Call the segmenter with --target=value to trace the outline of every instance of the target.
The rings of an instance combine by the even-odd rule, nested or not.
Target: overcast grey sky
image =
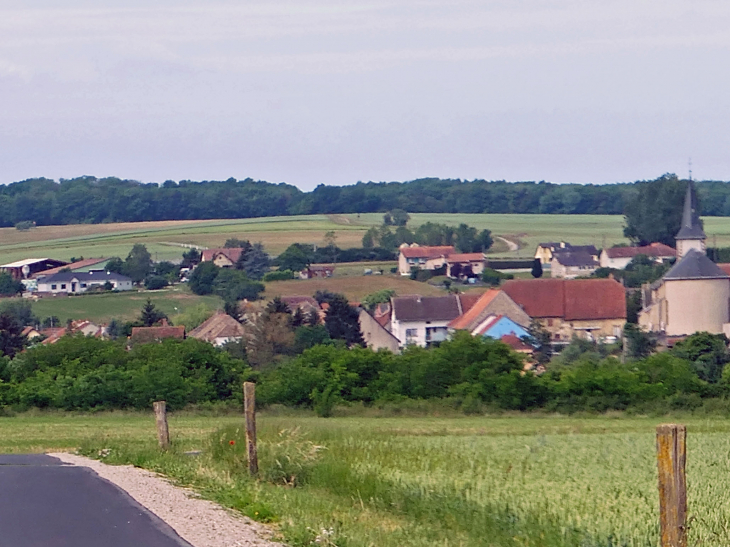
[[[696,178],[730,180],[730,3],[726,0],[496,0],[302,0],[292,1],[156,0],[0,1],[0,183],[34,177],[116,176],[146,181],[254,178],[312,188],[318,184],[350,184],[360,180],[408,180],[424,176],[598,183],[653,178],[669,171],[684,175],[691,156]]]

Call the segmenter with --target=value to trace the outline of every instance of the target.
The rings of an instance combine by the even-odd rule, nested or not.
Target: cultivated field
[[[259,417],[261,480],[255,483],[246,477],[242,420],[238,417],[203,417],[182,413],[170,421],[175,446],[171,454],[160,455],[155,446],[153,415],[104,413],[92,416],[45,414],[0,418],[0,452],[20,452],[83,448],[83,452],[97,456],[100,450],[110,449],[106,462],[129,463],[159,471],[257,519],[272,521],[292,545],[383,546],[600,546],[655,547],[658,542],[658,502],[654,437],[655,425],[669,418],[598,417],[582,419],[563,417],[374,418],[354,417],[319,419],[300,414],[276,416],[264,414]],[[730,544],[726,518],[730,511],[730,419],[682,419],[688,426],[688,464],[690,545],[717,546]],[[196,459],[181,453],[193,449],[204,450]]]
[[[335,231],[338,245],[343,248],[360,246],[362,237],[368,228],[382,223],[382,214],[320,215],[223,220],[173,221],[41,227],[24,232],[11,228],[0,228],[0,264],[32,256],[65,259],[73,257],[118,256],[125,257],[134,243],[144,243],[157,260],[179,259],[184,248],[180,245],[221,246],[227,238],[232,237],[261,241],[270,253],[277,254],[294,242],[322,245],[326,231]],[[623,217],[603,215],[429,214],[411,214],[411,229],[429,221],[456,225],[463,222],[481,229],[488,228],[495,234],[520,244],[520,251],[509,252],[504,243],[497,241],[494,248],[494,256],[530,257],[538,242],[566,240],[576,244],[593,244],[600,248],[626,242],[622,235]],[[730,246],[730,217],[706,217],[704,221],[709,246]]]

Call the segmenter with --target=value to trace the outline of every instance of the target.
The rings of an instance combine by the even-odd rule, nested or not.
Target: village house
[[[212,249],[206,249],[201,252],[201,260],[204,262],[212,262],[217,266],[221,268],[233,268],[240,258],[243,251],[243,248],[216,248]]]
[[[601,252],[600,259],[600,267],[604,268],[623,269],[637,256],[642,255],[646,256],[656,262],[661,262],[670,260],[676,258],[676,253],[675,249],[661,243],[652,243],[646,246],[628,247],[616,247],[605,249]]]
[[[481,295],[475,303],[464,313],[450,322],[448,326],[449,331],[466,330],[475,335],[481,333],[486,326],[485,322],[496,317],[503,317],[522,327],[528,327],[531,321],[530,316],[514,301],[504,291],[497,289],[489,289]]]
[[[533,319],[538,321],[550,334],[554,343],[568,343],[574,337],[597,341],[612,342],[621,337],[626,319],[625,287],[613,279],[534,279],[532,280],[508,280],[502,286],[502,290]]]
[[[639,324],[643,329],[668,337],[681,337],[704,331],[714,334],[730,334],[730,276],[726,270],[727,266],[714,264],[705,254],[705,235],[699,216],[694,186],[691,180],[686,191],[681,228],[676,237],[677,247],[677,263],[657,282],[642,287],[642,309],[639,313]]]
[[[328,278],[334,276],[335,265],[313,264],[301,271],[299,275],[301,279]]]
[[[457,253],[453,246],[419,246],[415,244],[410,245],[404,244],[400,246],[398,270],[401,275],[405,276],[410,275],[412,268],[416,268],[422,270],[434,270],[440,268],[445,265],[448,257]]]
[[[558,278],[573,279],[577,277],[588,277],[593,274],[600,265],[595,256],[584,251],[576,251],[572,250],[566,251],[562,251],[553,253],[551,263],[551,277]]]
[[[242,324],[229,315],[219,310],[207,320],[197,327],[188,333],[187,337],[205,341],[219,347],[229,342],[241,340],[245,334],[245,330]]]
[[[454,278],[479,276],[483,273],[485,265],[485,257],[484,253],[455,253],[449,255],[446,260],[447,268],[447,275]]]
[[[39,295],[47,294],[51,295],[64,294],[80,294],[92,289],[111,285],[112,290],[123,291],[133,290],[133,283],[130,278],[114,272],[107,272],[103,271],[77,272],[61,272],[48,276],[43,277],[37,280],[37,291]]]
[[[560,242],[553,242],[539,243],[535,253],[534,258],[539,259],[543,265],[552,263],[554,254],[562,252],[582,252],[591,255],[594,259],[598,260],[599,254],[595,246],[591,245],[572,245],[567,242],[562,241]]]
[[[418,296],[408,296],[391,298],[392,315],[390,332],[400,341],[400,346],[413,345],[426,347],[434,343],[441,342],[448,338],[448,327],[449,323],[469,310],[479,300],[479,295],[469,294],[428,297]]]
[[[362,335],[367,347],[375,351],[385,349],[393,353],[400,353],[400,341],[371,314],[367,310],[360,308],[359,313],[359,324]]]

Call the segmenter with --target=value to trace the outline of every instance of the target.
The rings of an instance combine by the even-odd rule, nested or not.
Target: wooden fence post
[[[255,396],[255,383],[249,382],[244,382],[243,386],[244,396],[244,408],[246,424],[246,436],[249,471],[252,476],[257,475],[258,471],[257,443],[256,434]]]
[[[657,452],[660,505],[661,547],[687,547],[687,502],[685,469],[686,463],[686,429],[685,425],[669,424],[657,426]]]
[[[157,434],[159,443],[161,449],[166,450],[168,449],[170,444],[169,433],[166,410],[166,401],[158,401],[153,403],[154,412],[155,412]]]

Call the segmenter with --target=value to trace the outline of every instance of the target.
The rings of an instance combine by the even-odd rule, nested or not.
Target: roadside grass
[[[321,419],[304,412],[260,412],[259,417],[260,480],[247,477],[242,418],[234,415],[202,416],[184,411],[170,416],[173,450],[162,454],[156,447],[153,415],[140,413],[101,413],[94,415],[38,413],[0,419],[0,452],[72,449],[113,464],[129,463],[161,473],[207,497],[275,527],[290,545],[385,546],[496,546],[655,547],[658,540],[658,503],[654,438],[656,424],[677,419],[688,426],[688,479],[692,545],[727,545],[726,516],[730,506],[730,419],[681,416],[654,418],[619,415],[583,417],[527,415],[460,417],[345,417]],[[184,455],[187,450],[203,450],[200,456]]]
[[[222,307],[222,300],[216,296],[201,296],[193,294],[185,284],[179,284],[172,287],[155,291],[132,291],[116,293],[89,294],[67,297],[55,297],[41,298],[31,304],[33,313],[40,318],[57,316],[63,325],[69,319],[84,319],[106,323],[115,318],[126,321],[133,320],[139,316],[141,309],[148,298],[161,310],[170,317],[181,314],[202,304],[212,311]]]

